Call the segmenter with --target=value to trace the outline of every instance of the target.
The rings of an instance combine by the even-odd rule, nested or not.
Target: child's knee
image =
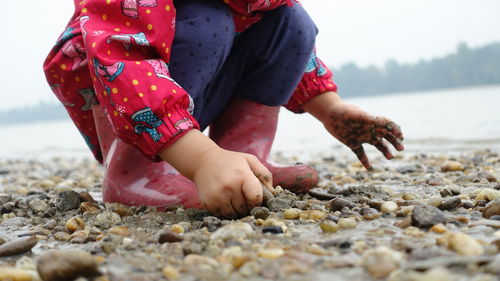
[[[285,6],[276,10],[276,16],[285,21],[288,27],[290,36],[287,36],[287,44],[299,53],[303,53],[307,56],[310,55],[314,47],[318,30],[314,22],[302,6],[296,4],[291,7]]]

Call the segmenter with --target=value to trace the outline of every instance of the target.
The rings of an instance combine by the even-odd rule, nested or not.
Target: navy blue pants
[[[172,76],[193,98],[195,105],[194,115],[203,130],[219,116],[232,98],[240,98],[271,106],[279,106],[287,103],[304,72],[308,60],[314,47],[317,30],[316,26],[303,8],[297,4],[292,7],[284,6],[266,13],[260,21],[244,32],[236,34],[232,15],[226,5],[219,0],[178,0],[174,2],[177,13],[176,33],[173,43],[169,69]]]

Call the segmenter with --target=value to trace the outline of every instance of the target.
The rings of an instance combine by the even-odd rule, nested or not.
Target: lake
[[[483,87],[407,93],[372,97],[365,97],[346,99],[372,113],[388,117],[400,124],[404,132],[407,151],[416,152],[446,152],[486,148],[500,150],[500,85]],[[63,156],[92,157],[78,131],[69,120],[0,126],[0,158],[22,158]],[[297,155],[303,152],[325,153],[333,149],[339,149],[340,144],[324,130],[320,123],[310,116],[304,114],[298,115],[282,110],[274,151],[292,152]],[[343,152],[349,150],[340,148]]]

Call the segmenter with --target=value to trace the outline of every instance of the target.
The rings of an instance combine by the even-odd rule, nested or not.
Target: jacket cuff
[[[322,76],[317,76],[316,73],[305,73],[302,79],[293,94],[289,101],[285,106],[289,110],[295,113],[304,113],[302,106],[309,101],[317,96],[327,92],[337,92],[337,85],[333,82],[332,78],[332,74],[330,70],[327,70],[327,73]]]

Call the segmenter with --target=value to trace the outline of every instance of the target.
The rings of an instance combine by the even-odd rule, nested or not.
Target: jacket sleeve
[[[169,76],[168,65],[175,26],[175,10],[171,0],[115,1],[106,1],[83,1],[81,12],[80,23],[89,61],[89,67],[98,100],[108,114],[118,136],[124,141],[137,147],[144,155],[153,160],[160,160],[157,155],[163,150],[191,129],[200,127],[192,115],[194,104],[188,93],[184,90]]]
[[[337,92],[337,85],[332,81],[333,74],[328,68],[317,56],[315,50],[314,50],[308,62],[302,78],[289,101],[285,106],[289,110],[296,113],[303,113],[302,105],[317,96],[326,92]]]

